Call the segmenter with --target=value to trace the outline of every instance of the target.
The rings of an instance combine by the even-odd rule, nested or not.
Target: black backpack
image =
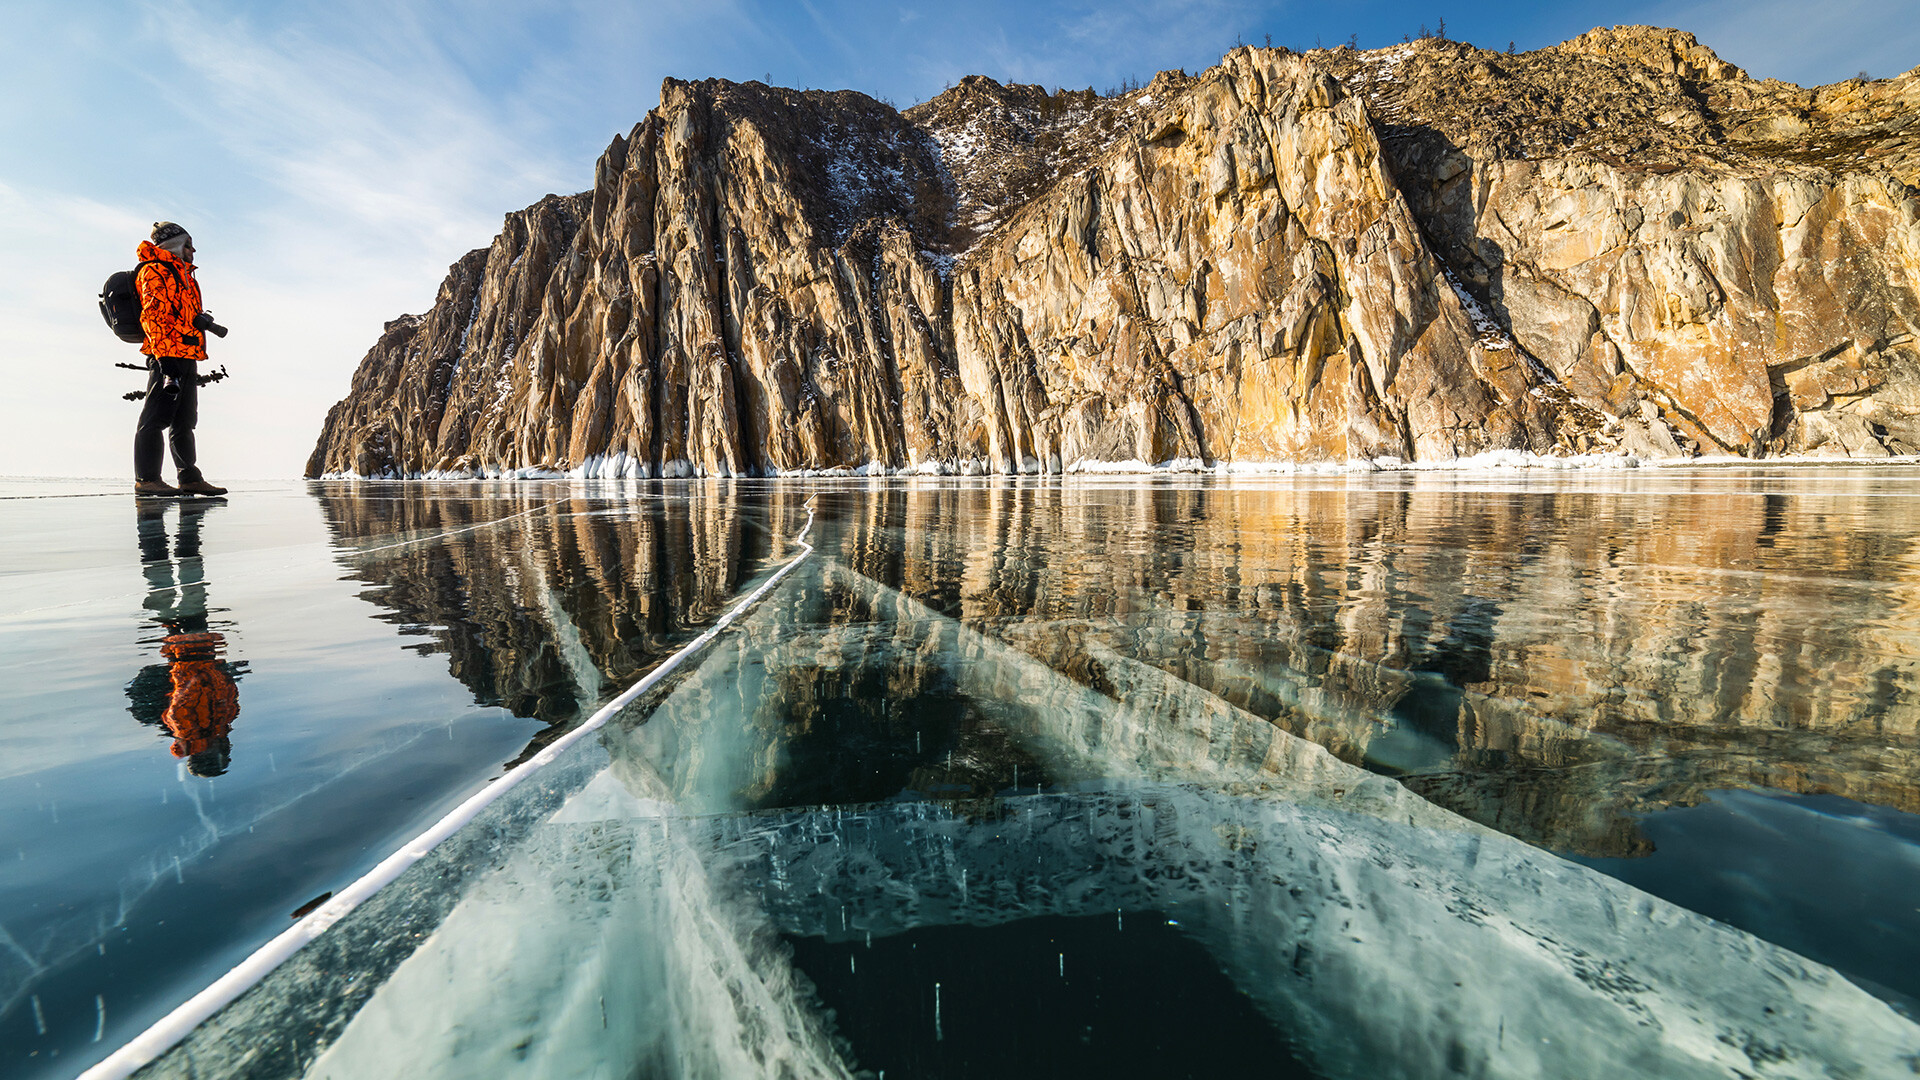
[[[120,340],[131,343],[144,343],[145,337],[141,324],[142,305],[135,279],[140,268],[153,263],[167,265],[161,260],[148,260],[137,264],[133,270],[116,272],[107,279],[99,296],[99,308],[108,326]],[[169,265],[167,269],[177,277],[179,272]]]

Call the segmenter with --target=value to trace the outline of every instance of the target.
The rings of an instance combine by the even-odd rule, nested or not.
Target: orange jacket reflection
[[[226,736],[239,712],[236,680],[218,662],[217,650],[223,639],[216,632],[175,633],[162,640],[162,653],[168,660],[172,690],[171,699],[161,719],[176,738],[170,750],[175,757],[188,757],[212,749],[214,740]]]

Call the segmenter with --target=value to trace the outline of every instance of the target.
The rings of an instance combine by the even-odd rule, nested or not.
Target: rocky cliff
[[[595,475],[764,475],[833,467],[1043,473],[1090,461],[1448,459],[1486,451],[1879,455],[1920,452],[1920,73],[1811,89],[1752,79],[1681,32],[1619,27],[1518,56],[1435,39],[1378,51],[1237,49],[1199,77],[1165,72],[1146,88],[1111,96],[1001,85],[977,76],[904,114],[862,95],[668,80],[659,107],[600,158],[592,190],[512,213],[495,242],[455,263],[431,311],[391,322],[326,422],[307,473],[374,475],[572,470]]]

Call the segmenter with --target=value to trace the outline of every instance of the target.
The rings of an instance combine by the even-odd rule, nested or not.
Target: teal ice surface
[[[1374,479],[1226,485],[1194,481],[829,485],[820,492],[815,555],[664,692],[637,704],[344,924],[325,959],[296,960],[180,1052],[266,1075],[745,1075],[842,1076],[855,1069],[968,1074],[968,1002],[957,973],[879,986],[877,995],[920,1001],[907,1049],[880,1049],[858,1007],[782,942],[844,944],[852,984],[867,941],[962,929],[1014,998],[1072,959],[1006,954],[992,928],[1048,919],[1112,918],[1121,956],[1128,919],[1161,915],[1250,1001],[1304,1076],[1900,1075],[1920,1049],[1920,1028],[1830,967],[1515,838],[1611,851],[1649,807],[1748,778],[1814,769],[1818,781],[1897,801],[1911,791],[1912,715],[1894,706],[1861,732],[1875,672],[1909,657],[1894,608],[1916,522],[1901,472],[1832,474]],[[1203,1074],[1277,1067],[1230,1040],[1193,1065]],[[1092,1056],[1028,1063],[1034,1074],[1074,1075]],[[1102,1031],[1121,1052],[1153,1031]],[[314,1041],[278,1039],[297,1014]]]
[[[525,511],[553,500],[473,486],[438,493],[459,521],[379,523],[344,530],[319,492],[342,489],[293,484],[240,489],[220,501],[135,500],[130,494],[47,496],[44,484],[0,484],[0,722],[0,1028],[0,1071],[61,1075],[112,1049],[287,925],[287,912],[319,893],[341,887],[502,770],[544,728],[590,710],[607,687],[582,684],[564,664],[507,674],[520,690],[542,696],[543,716],[517,715],[511,698],[450,670],[448,644],[471,639],[476,629],[395,619],[376,602],[396,561],[446,558],[445,533],[486,554],[527,549]],[[238,705],[224,769],[217,776],[194,776],[152,706],[144,724],[135,714],[139,680],[169,684],[161,644],[171,625],[220,634],[222,660],[237,672]],[[337,497],[356,507],[379,506],[382,498],[365,488]]]
[[[200,566],[141,567],[131,503],[79,530],[65,583],[6,609],[7,662],[56,671],[46,692],[13,678],[31,770],[0,778],[10,836],[56,829],[41,783],[51,778],[84,819],[33,850],[36,877],[0,883],[0,926],[30,925],[36,896],[138,897],[104,927],[136,936],[230,860],[265,874],[247,918],[188,947],[156,939],[106,955],[180,963],[172,977],[70,962],[12,985],[43,988],[50,1036],[18,998],[0,1018],[0,1045],[100,1055],[285,921],[292,905],[349,880],[509,760],[545,722],[563,727],[690,637],[785,557],[814,497],[816,554],[680,674],[555,760],[183,1044],[156,1073],[337,1076],[844,1075],[855,1069],[961,1074],[993,1034],[971,1030],[964,978],[880,986],[912,1019],[903,1042],[881,1045],[859,980],[910,977],[862,959],[864,944],[964,932],[954,948],[1006,969],[1005,998],[1043,1003],[1001,1041],[1059,1035],[1033,1070],[1062,1076],[1090,1066],[1076,1046],[1150,1061],[1151,1025],[1046,1033],[1047,998],[1076,963],[994,929],[1112,918],[1117,960],[1149,912],[1258,1010],[1267,1038],[1219,1044],[1195,1069],[1246,1072],[1279,1040],[1304,1076],[1899,1075],[1920,1052],[1920,1030],[1845,968],[1864,941],[1780,929],[1838,913],[1786,885],[1797,865],[1748,828],[1722,893],[1665,898],[1559,856],[1645,865],[1647,837],[1685,834],[1691,808],[1785,800],[1867,821],[1823,859],[1905,861],[1920,800],[1920,640],[1907,615],[1920,581],[1920,508],[1911,467],[1195,479],[322,485],[235,496],[202,518]],[[180,775],[162,739],[127,715],[126,678],[156,660],[155,607],[189,602],[180,575],[204,574],[209,619],[246,664],[230,772],[212,781]],[[1920,940],[1913,918],[1884,904],[1867,914],[1883,947]],[[1769,887],[1779,900],[1752,926],[1714,922]],[[148,857],[212,837],[182,871]],[[1061,1000],[1061,1015],[1109,1016],[1095,1000]],[[63,751],[59,732],[85,729],[90,752]],[[846,960],[844,980],[801,964]]]

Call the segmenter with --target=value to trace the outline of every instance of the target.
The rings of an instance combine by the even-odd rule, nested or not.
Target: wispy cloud
[[[257,199],[257,217],[270,219],[296,208],[284,223],[334,248],[357,240],[390,252],[398,246],[445,252],[450,245],[472,244],[499,212],[501,193],[555,186],[568,170],[579,176],[580,164],[554,162],[541,152],[542,136],[482,92],[417,17],[396,8],[378,36],[339,36],[339,27],[322,24],[264,30],[245,17],[226,17],[170,6],[165,15],[151,14],[151,27],[180,65],[155,81],[155,91],[220,145],[236,164],[279,191],[279,198]],[[348,19],[359,14],[350,6],[337,10]]]
[[[120,36],[109,50],[98,26],[67,27],[46,10],[31,12],[73,65],[83,65],[61,103],[84,91],[137,111],[133,124],[106,112],[37,131],[33,109],[0,106],[0,125],[44,148],[0,165],[0,240],[13,257],[0,270],[0,332],[20,396],[62,412],[59,438],[35,429],[45,411],[8,427],[7,470],[112,473],[123,472],[132,413],[116,397],[139,378],[110,365],[138,355],[106,334],[91,307],[101,278],[126,264],[154,218],[180,219],[199,239],[208,302],[235,331],[215,352],[236,377],[208,395],[200,440],[210,469],[289,475],[299,470],[322,417],[387,319],[429,303],[449,262],[497,233],[503,215],[547,194],[585,189],[598,148],[650,108],[659,76],[676,58],[701,55],[685,41],[737,42],[741,36],[700,32],[739,17],[730,3],[658,4],[646,13],[614,3],[441,5],[413,0],[284,6],[137,0],[108,19]],[[95,132],[92,160],[70,149],[74,129]],[[108,76],[111,94],[86,83]]]

